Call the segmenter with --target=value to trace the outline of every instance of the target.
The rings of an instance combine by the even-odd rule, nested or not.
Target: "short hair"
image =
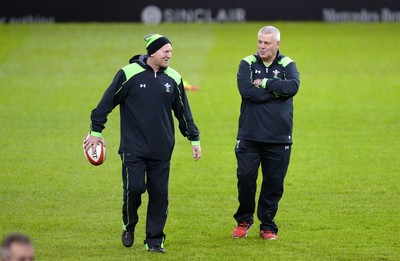
[[[275,40],[280,41],[280,33],[279,29],[275,28],[277,27],[271,26],[265,26],[261,28],[258,33],[258,36],[260,36],[260,34],[273,34],[275,39]]]
[[[10,253],[11,245],[15,243],[16,243],[33,247],[31,240],[25,235],[18,233],[14,233],[8,235],[3,239],[0,250],[0,256],[3,258],[8,258],[10,257]]]

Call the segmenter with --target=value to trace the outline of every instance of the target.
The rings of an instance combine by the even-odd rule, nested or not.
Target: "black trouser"
[[[279,145],[262,143],[243,140],[238,140],[235,148],[235,152],[237,160],[238,193],[239,207],[234,217],[237,222],[249,221],[253,221],[253,215],[255,211],[255,198],[257,186],[258,169],[261,163],[263,178],[260,195],[258,201],[257,218],[261,221],[260,230],[271,230],[277,233],[278,228],[274,221],[275,216],[278,209],[278,203],[282,196],[284,189],[284,180],[288,168],[291,150],[291,145]]]
[[[137,211],[141,204],[141,196],[147,189],[149,197],[147,212],[146,229],[146,239],[144,243],[151,247],[157,246],[161,246],[165,237],[163,230],[167,219],[168,203],[168,186],[170,165],[170,161],[164,161],[141,158],[131,154],[121,153],[122,163],[122,176],[124,193],[123,194],[123,205],[122,209],[123,223],[123,230],[134,231],[137,223],[139,219]]]

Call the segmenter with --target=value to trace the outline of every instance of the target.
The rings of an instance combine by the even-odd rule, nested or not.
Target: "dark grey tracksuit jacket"
[[[277,56],[270,66],[266,66],[258,54],[251,55],[243,59],[240,63],[237,78],[239,91],[242,97],[239,122],[239,128],[237,138],[247,140],[273,144],[292,144],[293,112],[293,97],[298,92],[300,81],[298,70],[294,61],[278,52]],[[255,88],[252,80],[267,78],[266,88]]]
[[[147,55],[136,55],[130,60],[130,64],[119,70],[96,108],[91,112],[91,130],[101,133],[107,120],[107,116],[118,104],[120,107],[120,121],[121,137],[119,153],[129,153],[141,157],[158,160],[170,160],[174,144],[174,124],[172,112],[178,120],[180,132],[191,141],[199,141],[199,131],[194,123],[186,95],[184,89],[181,76],[173,69],[169,67],[156,73],[146,63]]]

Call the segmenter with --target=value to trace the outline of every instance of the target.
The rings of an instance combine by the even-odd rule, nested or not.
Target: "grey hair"
[[[29,246],[33,247],[31,240],[25,235],[18,233],[14,233],[6,236],[1,244],[0,249],[0,257],[2,258],[6,258],[6,259],[10,258],[10,253],[11,245],[15,243]]]
[[[275,40],[280,41],[280,33],[279,29],[275,28],[277,27],[271,26],[265,26],[259,30],[258,35],[259,37],[261,33],[262,34],[273,34],[273,35],[275,39]]]

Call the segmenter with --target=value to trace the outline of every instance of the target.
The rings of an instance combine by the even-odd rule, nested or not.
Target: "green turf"
[[[167,24],[156,26],[133,24],[0,25],[0,236],[12,231],[28,233],[34,241],[38,260],[141,260],[148,259],[183,260],[400,260],[400,162],[399,149],[400,91],[399,82],[400,54],[400,24],[373,24],[274,23],[282,32],[281,51],[296,61],[301,77],[300,91],[295,98],[294,143],[291,164],[287,175],[285,192],[276,219],[280,229],[280,240],[266,243],[258,235],[258,221],[245,240],[235,240],[230,237],[235,224],[233,216],[238,204],[237,199],[234,147],[240,101],[236,85],[236,73],[240,59],[256,51],[256,33],[265,23],[241,24]],[[174,55],[171,66],[179,71],[185,79],[201,87],[200,91],[188,94],[195,120],[201,132],[203,157],[198,163],[192,160],[189,142],[178,134],[171,168],[169,216],[165,230],[167,254],[162,256],[145,252],[143,245],[147,195],[141,209],[135,244],[131,249],[125,249],[120,242],[122,190],[119,157],[117,153],[119,138],[119,114],[117,109],[110,115],[104,135],[108,143],[108,157],[104,166],[91,167],[82,154],[81,142],[89,127],[89,115],[118,69],[124,66],[133,54],[142,53],[145,46],[143,36],[154,32],[167,35],[173,43]]]

